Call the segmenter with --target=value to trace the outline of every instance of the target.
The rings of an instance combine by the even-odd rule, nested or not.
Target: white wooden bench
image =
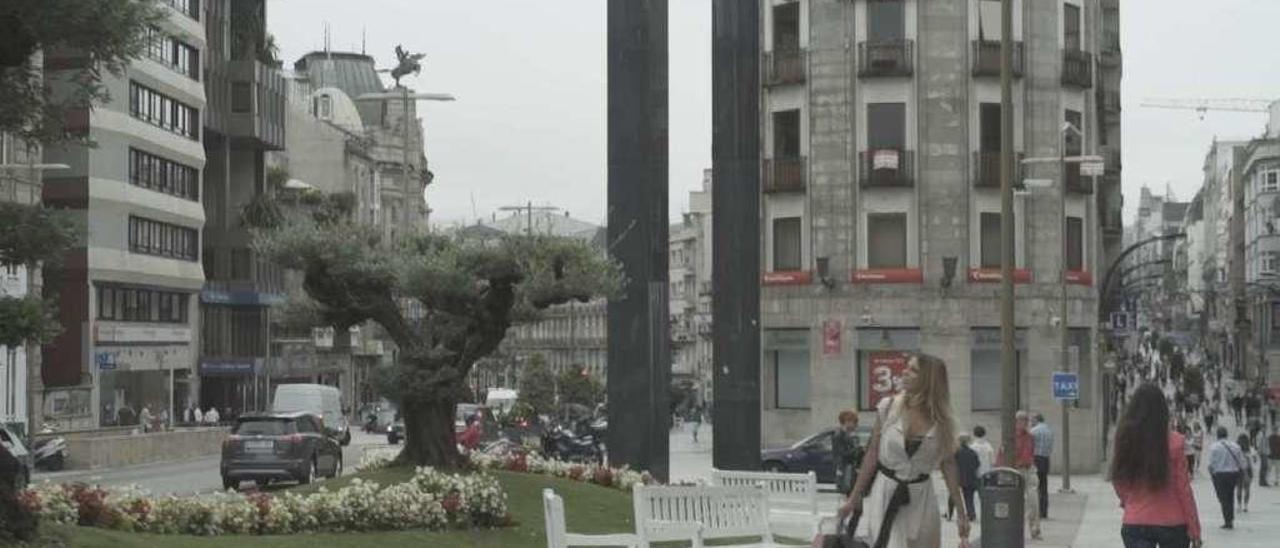
[[[752,487],[676,486],[636,486],[632,492],[636,527],[641,547],[647,548],[654,542],[679,540],[690,541],[695,548],[701,548],[703,540],[754,538],[759,541],[732,546],[766,548],[784,546],[777,543],[770,522],[768,495],[762,489]],[[810,539],[803,539],[807,547]]]
[[[712,470],[712,485],[723,487],[751,487],[763,490],[767,494],[774,532],[787,537],[811,539],[821,532],[834,532],[836,508],[824,511],[819,509],[818,492],[816,476],[813,472],[801,474],[789,473]]]
[[[640,544],[639,538],[633,534],[590,535],[566,533],[563,499],[550,489],[543,489],[543,495],[545,528],[548,548],[567,548],[571,546],[614,546],[628,548],[637,548]]]

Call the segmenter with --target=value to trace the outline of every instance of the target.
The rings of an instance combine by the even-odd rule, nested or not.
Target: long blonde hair
[[[925,353],[915,353],[913,357],[918,369],[916,381],[904,394],[904,403],[906,407],[923,411],[936,427],[940,446],[943,455],[948,455],[956,451],[955,426],[950,399],[948,375],[945,362],[939,358]]]

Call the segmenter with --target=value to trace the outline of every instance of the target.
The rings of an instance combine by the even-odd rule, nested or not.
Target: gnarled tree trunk
[[[405,447],[399,458],[408,464],[417,465],[429,465],[444,468],[457,468],[462,462],[456,446],[454,423],[456,400],[451,397],[429,397],[413,396],[406,399],[403,404],[402,414],[405,422]]]

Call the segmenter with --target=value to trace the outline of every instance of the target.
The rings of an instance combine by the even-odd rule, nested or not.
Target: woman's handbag
[[[855,536],[859,515],[855,514],[844,521],[845,525],[837,534],[829,535],[820,534],[813,540],[812,548],[870,548],[870,543],[866,540]]]

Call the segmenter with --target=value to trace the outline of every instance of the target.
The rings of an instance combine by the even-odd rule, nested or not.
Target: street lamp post
[[[1059,300],[1060,314],[1059,322],[1060,350],[1060,369],[1065,372],[1072,370],[1069,356],[1070,338],[1069,307],[1067,287],[1070,269],[1068,262],[1070,243],[1068,238],[1067,193],[1067,164],[1102,163],[1103,158],[1095,155],[1067,157],[1066,152],[1067,134],[1073,133],[1080,138],[1084,138],[1083,131],[1067,121],[1061,128],[1059,153],[1058,157],[1036,157],[1023,160],[1024,164],[1058,163],[1059,177],[1058,191],[1059,195],[1061,247]],[[1061,491],[1065,493],[1073,492],[1071,486],[1070,435],[1069,400],[1061,399],[1064,474]],[[1082,225],[1081,238],[1085,234]]]

